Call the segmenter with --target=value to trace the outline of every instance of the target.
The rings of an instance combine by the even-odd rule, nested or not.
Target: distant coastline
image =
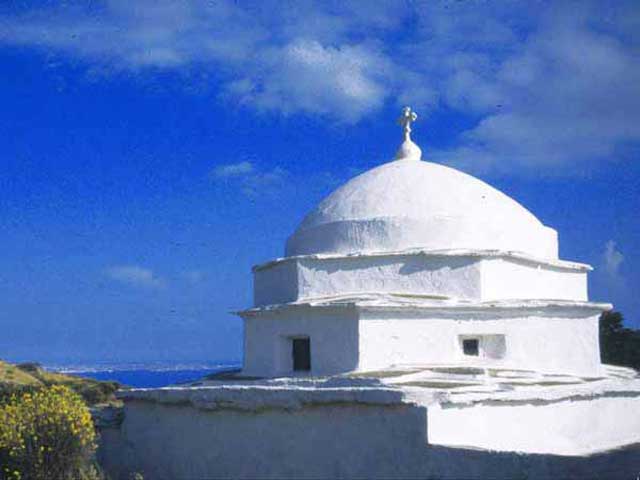
[[[241,363],[230,361],[207,364],[191,364],[139,363],[92,365],[45,365],[45,369],[62,373],[99,380],[109,380],[118,382],[124,386],[140,388],[154,388],[195,381],[207,375],[218,372],[240,368]]]

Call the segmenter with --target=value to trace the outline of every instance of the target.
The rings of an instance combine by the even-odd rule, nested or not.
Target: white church
[[[558,234],[515,201],[477,178],[443,165],[422,161],[420,148],[410,139],[411,123],[417,116],[406,108],[401,119],[405,138],[394,160],[356,177],[323,200],[304,220],[287,242],[285,257],[254,267],[254,308],[240,313],[245,321],[245,372],[251,376],[284,376],[306,372],[317,376],[411,365],[468,364],[596,376],[602,373],[598,341],[598,317],[611,306],[587,301],[587,265],[558,259]]]
[[[241,371],[187,385],[121,391],[126,413],[121,426],[102,431],[101,459],[116,479],[138,470],[148,478],[380,478],[629,478],[640,473],[640,379],[634,370],[601,364],[598,331],[599,316],[612,305],[588,301],[587,286],[589,265],[558,259],[558,234],[516,201],[478,179],[454,169],[422,160],[421,150],[411,139],[411,126],[418,116],[407,107],[399,119],[404,139],[394,159],[360,175],[340,187],[310,212],[286,242],[285,256],[254,267],[254,306],[238,313],[244,320],[244,364]]]

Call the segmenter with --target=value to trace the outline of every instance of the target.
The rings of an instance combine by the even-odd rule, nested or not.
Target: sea
[[[205,364],[128,364],[106,365],[44,365],[47,370],[99,380],[106,380],[115,381],[124,386],[140,388],[152,388],[192,382],[214,373],[238,370],[242,367],[240,363],[230,361],[225,363]]]

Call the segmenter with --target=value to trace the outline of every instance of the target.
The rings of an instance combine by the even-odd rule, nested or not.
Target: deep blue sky
[[[409,103],[421,114],[413,135],[426,157],[470,172],[511,195],[559,233],[561,258],[591,263],[590,298],[611,302],[625,314],[629,326],[640,327],[640,221],[640,63],[640,10],[634,2],[564,4],[540,2],[337,2],[273,4],[266,2],[201,2],[195,1],[149,2],[4,2],[0,8],[0,334],[0,358],[60,363],[129,362],[210,362],[241,359],[241,322],[229,312],[251,304],[251,265],[282,255],[285,240],[305,214],[325,195],[355,174],[392,158],[401,137],[395,122],[400,106]]]

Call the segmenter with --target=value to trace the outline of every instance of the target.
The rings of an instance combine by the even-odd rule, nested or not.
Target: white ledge
[[[328,404],[397,405],[431,406],[438,404],[445,408],[467,408],[477,405],[553,403],[568,400],[588,400],[599,397],[640,396],[640,380],[635,373],[627,368],[624,378],[616,374],[615,368],[604,364],[603,377],[591,379],[538,373],[534,382],[508,388],[502,384],[512,378],[491,378],[484,375],[474,376],[479,384],[451,388],[443,387],[445,379],[454,382],[469,382],[468,375],[449,374],[434,378],[427,377],[417,382],[418,378],[409,378],[436,372],[438,368],[423,367],[413,372],[399,372],[394,376],[375,378],[368,376],[367,372],[355,372],[356,378],[348,374],[330,377],[289,378],[227,381],[206,381],[191,385],[121,390],[117,393],[118,398],[127,401],[148,401],[156,403],[174,405],[190,405],[201,410],[224,410],[257,411],[267,409],[299,410],[308,406]],[[568,382],[564,385],[547,386],[546,382],[552,381],[557,382],[560,376]],[[536,372],[519,371],[521,380]],[[516,373],[505,368],[504,373]],[[438,386],[430,386],[431,379]],[[404,385],[402,381],[415,380]]]
[[[523,252],[514,251],[492,250],[459,249],[433,250],[418,248],[398,251],[376,252],[376,251],[345,254],[336,253],[300,255],[279,258],[253,266],[252,271],[257,271],[266,269],[285,262],[298,260],[313,259],[323,260],[328,259],[353,259],[377,257],[392,257],[416,255],[423,255],[429,257],[467,257],[490,258],[505,258],[517,260],[537,265],[542,265],[565,270],[584,271],[594,270],[591,266],[583,263],[561,260],[540,258]]]
[[[397,388],[381,386],[369,387],[352,386],[339,388],[324,388],[320,386],[272,385],[259,384],[247,385],[218,384],[203,386],[173,387],[125,390],[118,392],[118,398],[127,401],[137,400],[176,405],[186,404],[202,410],[216,410],[227,409],[253,412],[268,409],[298,410],[310,405],[335,404],[402,405],[405,399],[403,393]]]
[[[468,312],[472,311],[503,310],[536,310],[552,308],[557,309],[579,309],[599,311],[607,311],[613,308],[612,304],[586,301],[582,301],[551,299],[521,299],[495,300],[480,302],[457,299],[445,296],[389,293],[377,293],[373,292],[300,299],[294,302],[268,305],[232,312],[241,316],[251,316],[265,312],[287,309],[304,308],[362,308],[386,310],[404,309],[416,310],[459,311]]]

